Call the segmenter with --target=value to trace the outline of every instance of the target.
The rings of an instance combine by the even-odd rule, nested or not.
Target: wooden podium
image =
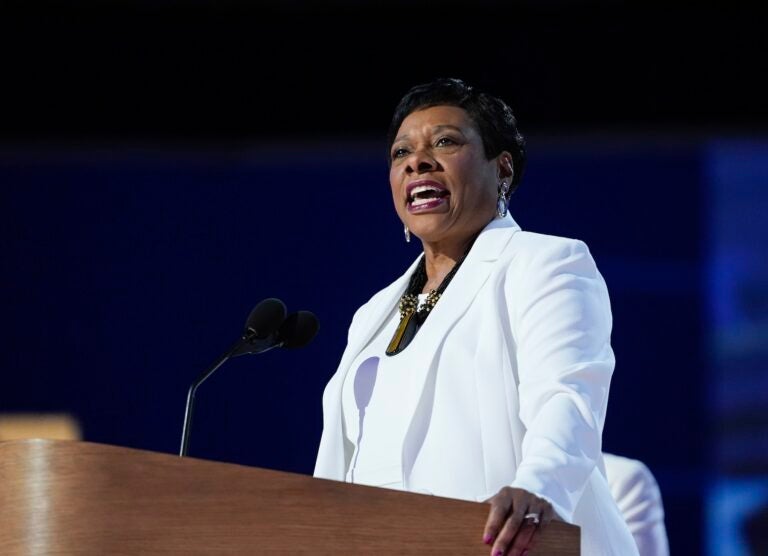
[[[491,549],[480,542],[488,505],[317,479],[307,476],[84,442],[36,440],[0,442],[0,554],[182,554],[205,553],[240,554],[408,554],[441,553],[486,556]],[[532,555],[579,555],[579,528],[555,521],[542,531]]]

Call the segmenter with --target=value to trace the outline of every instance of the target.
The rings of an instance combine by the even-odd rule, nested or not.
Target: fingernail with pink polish
[[[503,551],[500,549],[498,549],[494,554],[494,556],[503,556]]]
[[[490,545],[491,544],[493,540],[493,536],[488,534],[487,534],[483,537],[483,541],[486,545]]]

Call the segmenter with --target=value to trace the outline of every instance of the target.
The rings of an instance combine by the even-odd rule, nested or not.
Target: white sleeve
[[[522,447],[522,459],[511,487],[524,489],[548,500],[562,519],[572,521],[575,508],[601,454],[601,439],[610,382],[614,366],[614,357],[610,344],[612,320],[607,289],[585,244],[575,240],[549,238],[540,245],[524,266],[519,283],[507,283],[507,295],[517,297],[519,310],[511,315],[517,348],[517,362],[519,377],[520,417],[526,429]]]
[[[619,508],[638,547],[640,556],[669,556],[669,548],[664,519],[663,503],[658,485],[650,470],[640,461],[604,453],[606,475],[611,493]]]

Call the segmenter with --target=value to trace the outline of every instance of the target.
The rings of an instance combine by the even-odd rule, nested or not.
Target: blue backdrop
[[[404,269],[419,252],[417,244],[406,245],[390,199],[384,145],[363,140],[275,145],[133,148],[31,148],[0,152],[0,227],[2,330],[0,411],[69,411],[81,420],[86,440],[168,452],[178,449],[186,390],[191,380],[236,338],[251,307],[266,296],[283,298],[290,310],[309,309],[318,315],[322,327],[315,341],[303,350],[275,352],[232,360],[200,389],[190,452],[193,456],[310,474],[321,429],[321,394],[345,346],[347,328],[354,310]],[[613,342],[617,360],[604,439],[604,450],[641,459],[649,465],[662,487],[673,554],[704,552],[704,512],[716,441],[709,389],[710,365],[707,273],[713,230],[710,224],[711,144],[702,141],[619,137],[530,138],[528,171],[510,209],[524,229],[585,239],[609,285],[614,313]]]

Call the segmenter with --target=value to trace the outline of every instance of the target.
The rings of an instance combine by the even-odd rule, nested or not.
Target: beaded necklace
[[[387,356],[393,356],[404,350],[411,342],[465,259],[476,238],[473,238],[465,252],[437,288],[430,291],[423,305],[419,309],[418,294],[424,287],[427,281],[425,256],[423,255],[410,279],[408,287],[399,302],[400,322],[385,352]]]

